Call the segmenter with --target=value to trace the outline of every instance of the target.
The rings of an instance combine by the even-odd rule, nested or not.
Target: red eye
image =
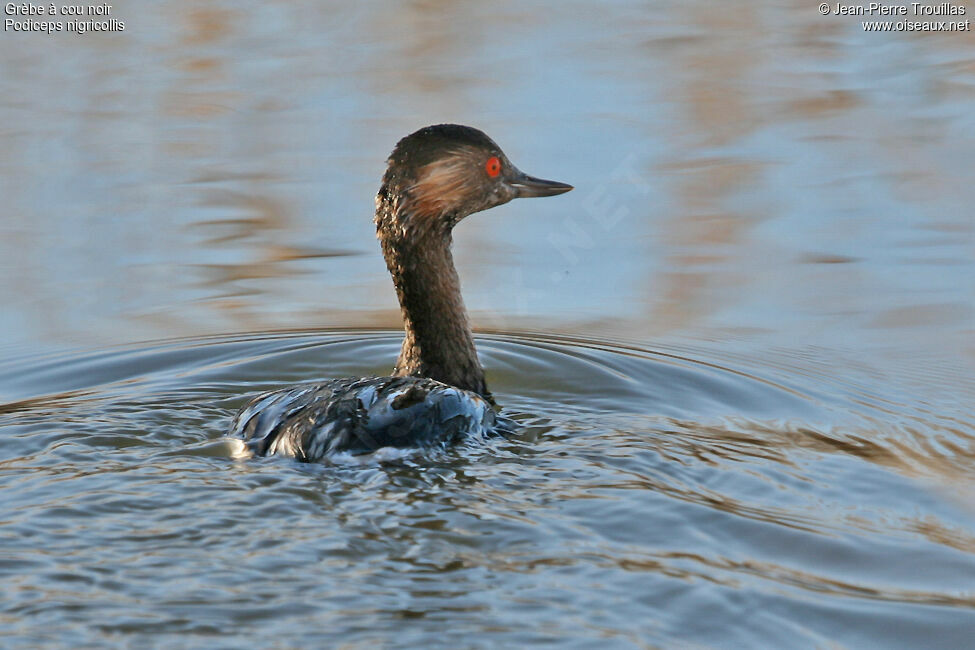
[[[491,178],[496,177],[500,174],[501,170],[501,163],[498,157],[493,157],[493,156],[487,160],[485,167],[487,173]]]

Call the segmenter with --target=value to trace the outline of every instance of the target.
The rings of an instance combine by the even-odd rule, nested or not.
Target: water
[[[726,10],[707,3],[459,3],[190,3],[174,1],[116,6],[124,33],[82,36],[4,33],[0,39],[0,632],[4,647],[227,647],[604,645],[610,647],[966,647],[975,633],[975,224],[970,207],[975,197],[975,42],[969,34],[866,34],[853,16],[821,16],[814,5],[761,2]],[[398,312],[369,218],[384,159],[399,136],[441,120],[483,127],[524,171],[576,185],[565,197],[513,203],[466,220],[456,231],[455,253],[490,386],[508,415],[523,423],[517,435],[394,460],[362,459],[303,466],[285,459],[243,459],[225,434],[235,409],[257,392],[321,378],[388,373],[399,347]]]
[[[5,618],[7,633],[26,644],[79,645],[85,642],[317,645],[343,641],[417,646],[557,642],[588,644],[821,645],[836,639],[854,645],[889,637],[907,645],[964,644],[975,622],[975,599],[971,595],[973,511],[957,477],[969,485],[973,420],[962,404],[924,403],[890,386],[878,395],[874,368],[850,364],[841,383],[823,374],[816,355],[770,355],[757,366],[706,349],[653,350],[564,337],[493,335],[478,339],[498,399],[524,427],[515,436],[386,463],[367,460],[303,466],[286,459],[239,460],[223,433],[243,394],[317,376],[323,366],[342,374],[380,371],[399,347],[396,333],[349,331],[197,339],[7,364],[0,377],[5,385],[46,386],[58,392],[5,405],[0,421],[7,440],[3,453]]]

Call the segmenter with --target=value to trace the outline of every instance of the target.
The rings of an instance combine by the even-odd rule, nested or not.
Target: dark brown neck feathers
[[[405,338],[393,375],[426,377],[491,398],[476,351],[460,288],[460,282],[451,255],[451,227],[455,220],[439,215],[408,214],[409,204],[398,204],[382,190],[377,200],[376,224],[384,256],[395,286],[404,321]],[[430,221],[420,224],[414,220]]]

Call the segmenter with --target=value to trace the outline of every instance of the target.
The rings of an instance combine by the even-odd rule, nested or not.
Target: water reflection
[[[11,309],[1,322],[8,339],[25,343],[137,340],[181,334],[344,324],[395,325],[397,311],[370,228],[371,202],[385,156],[397,138],[424,122],[475,121],[529,166],[575,181],[581,190],[576,209],[531,203],[467,221],[457,233],[458,256],[477,323],[497,328],[596,329],[631,336],[740,336],[783,344],[790,339],[829,344],[838,329],[847,345],[884,346],[936,331],[940,354],[971,345],[974,228],[967,214],[966,164],[971,148],[968,114],[971,44],[960,38],[877,38],[798,6],[716,12],[697,3],[665,9],[623,5],[612,12],[558,10],[544,23],[515,5],[418,3],[389,8],[304,3],[235,9],[172,2],[128,16],[132,29],[117,39],[55,40],[53,48],[73,48],[73,66],[54,66],[47,41],[13,34],[3,52],[6,123],[20,126],[3,132],[4,195],[9,198],[2,245]],[[805,268],[808,260],[856,261],[833,268]],[[599,33],[580,29],[580,19],[601,27]],[[334,252],[364,253],[332,263]],[[601,34],[619,34],[610,48]],[[22,75],[28,60],[36,74]]]

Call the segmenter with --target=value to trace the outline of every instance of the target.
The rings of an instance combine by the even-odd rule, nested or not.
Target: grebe
[[[340,379],[292,387],[259,395],[237,412],[231,434],[243,437],[253,453],[287,455],[303,461],[317,461],[334,452],[368,453],[384,447],[420,447],[450,443],[468,435],[482,435],[496,428],[495,405],[479,362],[450,249],[453,227],[466,216],[523,197],[553,196],[573,189],[571,185],[527,176],[515,167],[492,139],[476,128],[445,124],[425,127],[400,140],[390,156],[376,200],[375,224],[385,260],[395,286],[405,327],[405,338],[392,376]]]

